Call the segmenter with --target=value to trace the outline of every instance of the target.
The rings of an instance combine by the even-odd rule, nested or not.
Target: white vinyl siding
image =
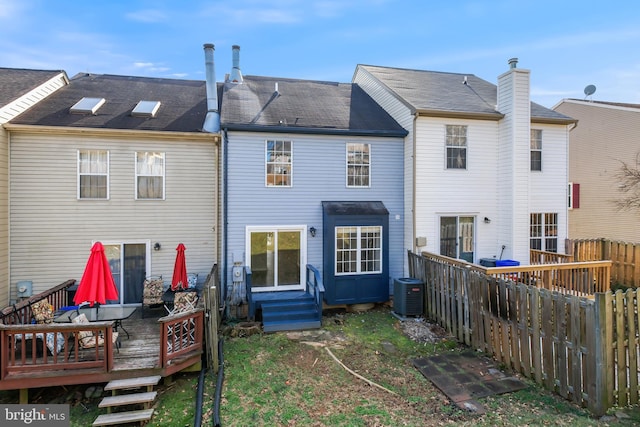
[[[496,254],[497,240],[495,234],[499,213],[496,208],[497,200],[496,187],[500,184],[497,172],[499,168],[497,157],[498,122],[491,121],[421,117],[416,122],[416,131],[419,136],[416,146],[416,205],[416,235],[426,237],[427,245],[422,249],[435,253],[439,253],[439,216],[474,216],[482,218],[486,216],[492,219],[491,224],[480,223],[476,228],[475,240],[476,244],[475,250],[477,254]],[[468,156],[473,158],[464,171],[444,169],[443,160],[445,156],[444,129],[447,124],[467,126],[467,137],[475,142],[468,149]]]
[[[15,299],[15,281],[10,281],[9,270],[9,208],[8,204],[9,194],[8,176],[9,177],[8,147],[9,133],[2,128],[3,124],[16,117],[41,100],[47,97],[66,84],[65,74],[60,72],[56,76],[7,105],[0,105],[0,151],[0,308],[9,305],[11,293]],[[11,289],[6,288],[11,285]]]
[[[352,81],[361,87],[409,133],[403,139],[404,151],[403,169],[404,209],[406,216],[404,223],[404,248],[415,248],[415,236],[420,236],[414,228],[413,218],[417,215],[414,211],[414,189],[413,185],[416,174],[414,163],[416,159],[414,151],[414,115],[406,103],[401,100],[392,92],[387,90],[367,71],[363,67],[358,66]],[[408,266],[405,262],[405,267],[404,275],[408,274]]]
[[[217,230],[217,148],[213,139],[196,138],[192,140],[133,137],[72,135],[68,133],[57,136],[50,132],[34,134],[12,134],[11,157],[11,281],[33,280],[35,294],[70,279],[80,280],[94,241],[126,242],[141,241],[160,242],[161,250],[151,252],[152,260],[146,275],[161,275],[170,282],[176,255],[175,247],[182,242],[187,248],[187,266],[189,270],[206,278],[217,258],[218,237]],[[88,203],[77,199],[77,150],[102,148],[108,148],[110,155],[110,200],[98,203]],[[166,201],[149,200],[142,204],[135,200],[135,154],[139,151],[164,151],[171,160],[166,166]]]

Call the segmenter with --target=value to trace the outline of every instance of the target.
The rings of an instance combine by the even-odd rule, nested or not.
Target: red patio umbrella
[[[187,272],[186,265],[185,253],[186,247],[181,243],[176,247],[177,254],[173,274],[171,285],[171,289],[175,291],[179,288],[186,289],[188,286]]]
[[[92,307],[95,303],[104,304],[109,300],[118,300],[118,293],[103,246],[101,242],[96,242],[91,249],[91,253],[84,272],[73,300],[77,305],[87,301]]]

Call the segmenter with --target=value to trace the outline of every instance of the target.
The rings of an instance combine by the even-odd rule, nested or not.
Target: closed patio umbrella
[[[91,253],[84,272],[73,300],[78,305],[84,302],[88,302],[92,307],[95,303],[104,304],[109,300],[118,300],[118,293],[109,265],[103,246],[101,242],[96,242],[91,249]]]
[[[187,271],[186,266],[185,252],[186,248],[181,242],[176,248],[177,254],[173,274],[171,285],[171,289],[175,291],[180,288],[185,289],[188,287]]]

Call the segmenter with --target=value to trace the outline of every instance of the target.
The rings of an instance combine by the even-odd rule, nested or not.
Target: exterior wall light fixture
[[[312,226],[313,227],[310,227],[309,231],[311,235],[311,237],[315,237],[316,236],[316,232],[317,232],[316,228]]]

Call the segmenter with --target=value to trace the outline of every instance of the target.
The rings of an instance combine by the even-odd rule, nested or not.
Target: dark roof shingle
[[[358,65],[358,67],[364,69],[385,86],[413,111],[436,112],[443,114],[467,114],[499,118],[503,115],[496,110],[497,100],[497,86],[472,74],[453,73],[385,67],[368,65]],[[532,120],[538,119],[542,120],[574,122],[574,120],[557,112],[532,102],[530,112]]]
[[[4,68],[0,68],[0,107],[7,105],[56,76],[64,72],[63,71],[43,70]]]
[[[221,105],[221,123],[222,127],[260,131],[300,132],[384,135],[403,136],[407,133],[397,122],[357,85],[349,83],[342,83],[255,76],[245,76],[242,84],[227,83],[224,87]]]
[[[11,122],[15,124],[136,130],[170,131],[181,132],[201,132],[207,110],[205,82],[200,81],[108,75],[79,74],[71,79],[69,84],[36,105]],[[68,109],[84,97],[103,98],[107,101],[97,111],[95,115],[71,114]],[[140,100],[153,101],[160,101],[161,105],[155,118],[133,117],[130,113]]]

